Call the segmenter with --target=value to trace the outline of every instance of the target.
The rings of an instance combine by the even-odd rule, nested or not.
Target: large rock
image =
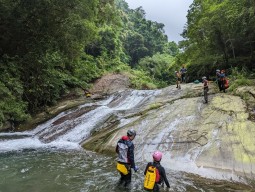
[[[209,104],[204,104],[202,96],[202,85],[188,84],[184,84],[181,90],[176,90],[174,86],[163,89],[154,99],[149,101],[131,113],[126,112],[126,116],[122,117],[129,123],[112,126],[111,128],[93,136],[84,144],[85,148],[92,149],[98,151],[114,151],[116,143],[121,136],[126,134],[127,130],[132,128],[136,130],[138,134],[134,141],[137,161],[147,162],[151,160],[151,154],[156,150],[161,150],[164,154],[162,164],[167,168],[191,172],[206,176],[220,178],[238,179],[237,175],[245,176],[253,179],[255,171],[255,122],[248,120],[249,115],[246,104],[240,97],[222,93],[215,93],[215,89],[211,88],[209,98]]]
[[[107,74],[96,81],[90,91],[95,95],[107,95],[111,94],[115,92],[124,90],[128,88],[130,84],[129,79],[128,77],[122,74]]]

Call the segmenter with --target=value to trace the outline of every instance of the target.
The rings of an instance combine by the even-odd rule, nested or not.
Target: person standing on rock
[[[181,83],[186,83],[186,76],[187,70],[184,66],[184,64],[180,70],[181,76]]]
[[[135,165],[134,156],[134,145],[132,141],[135,137],[136,135],[136,131],[133,129],[131,129],[127,131],[127,135],[122,137],[117,143],[116,149],[116,153],[118,154],[117,170],[118,170],[121,176],[119,184],[124,184],[125,187],[127,187],[131,182],[132,173],[131,168],[133,168],[136,173],[138,169],[139,168]]]
[[[225,85],[226,79],[225,70],[221,70],[220,75],[220,84],[221,88],[220,86],[220,91],[223,91],[225,94],[225,88],[226,90]]]
[[[176,86],[177,84],[176,88],[181,89],[180,83],[181,81],[181,73],[177,71],[175,71],[176,79]]]
[[[204,93],[204,97],[205,103],[208,103],[208,93],[209,89],[208,85],[208,81],[205,76],[203,77],[202,78],[203,87]]]
[[[220,75],[220,71],[218,68],[216,71],[216,79],[219,89],[220,92],[221,90],[221,86]]]

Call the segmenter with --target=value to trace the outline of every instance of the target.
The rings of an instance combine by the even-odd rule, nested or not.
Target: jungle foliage
[[[175,42],[169,42],[164,32],[164,25],[146,19],[144,10],[140,7],[134,10],[130,9],[124,0],[29,0],[18,0],[14,1],[0,0],[0,77],[0,127],[7,127],[26,120],[29,116],[44,110],[47,106],[54,105],[68,90],[79,87],[86,90],[93,81],[108,72],[124,72],[130,75],[133,86],[140,88],[155,88],[165,80],[160,79],[160,74],[165,69],[157,64],[157,71],[154,78],[149,77],[150,70],[145,67],[143,63],[138,63],[144,58],[150,58],[157,63],[154,54],[170,54],[174,57],[178,52],[178,48]],[[165,61],[164,65],[170,65],[173,59],[169,57],[169,62]]]
[[[204,75],[209,76],[215,76],[215,69],[226,69],[230,72],[235,68],[240,71],[244,68],[249,71],[254,71],[255,65],[255,8],[253,0],[194,0],[188,12],[187,19],[187,24],[182,34],[185,40],[178,42],[183,51],[182,54],[178,56],[178,63],[188,63],[188,67],[189,75],[192,80],[199,78]]]
[[[179,48],[175,42],[169,42],[164,30],[164,24],[146,19],[146,14],[142,7],[130,9],[124,0],[19,0],[12,1],[8,0],[0,0],[0,110],[0,128],[11,126],[26,120],[29,116],[37,113],[54,104],[71,89],[76,88],[88,89],[91,83],[104,74],[109,72],[126,73],[131,79],[132,87],[144,89],[163,87],[174,82],[174,71],[180,68],[182,64],[187,64],[189,81],[199,79],[203,76],[215,77],[215,69],[227,69],[227,75],[233,71],[247,71],[242,79],[244,79],[251,74],[255,67],[255,8],[253,0],[194,0],[188,12],[186,25],[182,34],[184,40],[179,43]],[[248,83],[243,80],[239,84]]]

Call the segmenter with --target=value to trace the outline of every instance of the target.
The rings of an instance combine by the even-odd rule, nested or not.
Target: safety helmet
[[[218,70],[217,68],[216,72],[220,72],[219,68]]]
[[[177,71],[174,72],[177,73]]]
[[[202,78],[203,80],[207,78],[205,77],[204,75]]]
[[[154,160],[159,162],[160,161],[162,157],[162,153],[159,151],[155,151],[153,154],[153,158]]]
[[[133,129],[131,129],[127,131],[127,135],[130,136],[136,136],[136,131]]]

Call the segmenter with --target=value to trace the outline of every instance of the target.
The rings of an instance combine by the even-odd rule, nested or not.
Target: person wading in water
[[[133,168],[136,173],[138,169],[139,168],[135,165],[134,156],[134,145],[132,141],[135,137],[136,135],[136,131],[133,129],[127,131],[127,135],[122,137],[117,143],[116,149],[116,153],[118,154],[117,170],[118,170],[121,176],[119,184],[124,184],[125,187],[132,182],[131,181],[132,173],[131,168]]]
[[[160,190],[160,186],[161,186],[165,183],[168,189],[170,189],[170,185],[166,176],[165,170],[164,168],[160,163],[160,162],[162,158],[162,153],[159,151],[155,151],[152,156],[153,158],[153,162],[150,162],[148,163],[144,172],[145,177],[144,182],[144,189],[148,191],[159,192]]]

